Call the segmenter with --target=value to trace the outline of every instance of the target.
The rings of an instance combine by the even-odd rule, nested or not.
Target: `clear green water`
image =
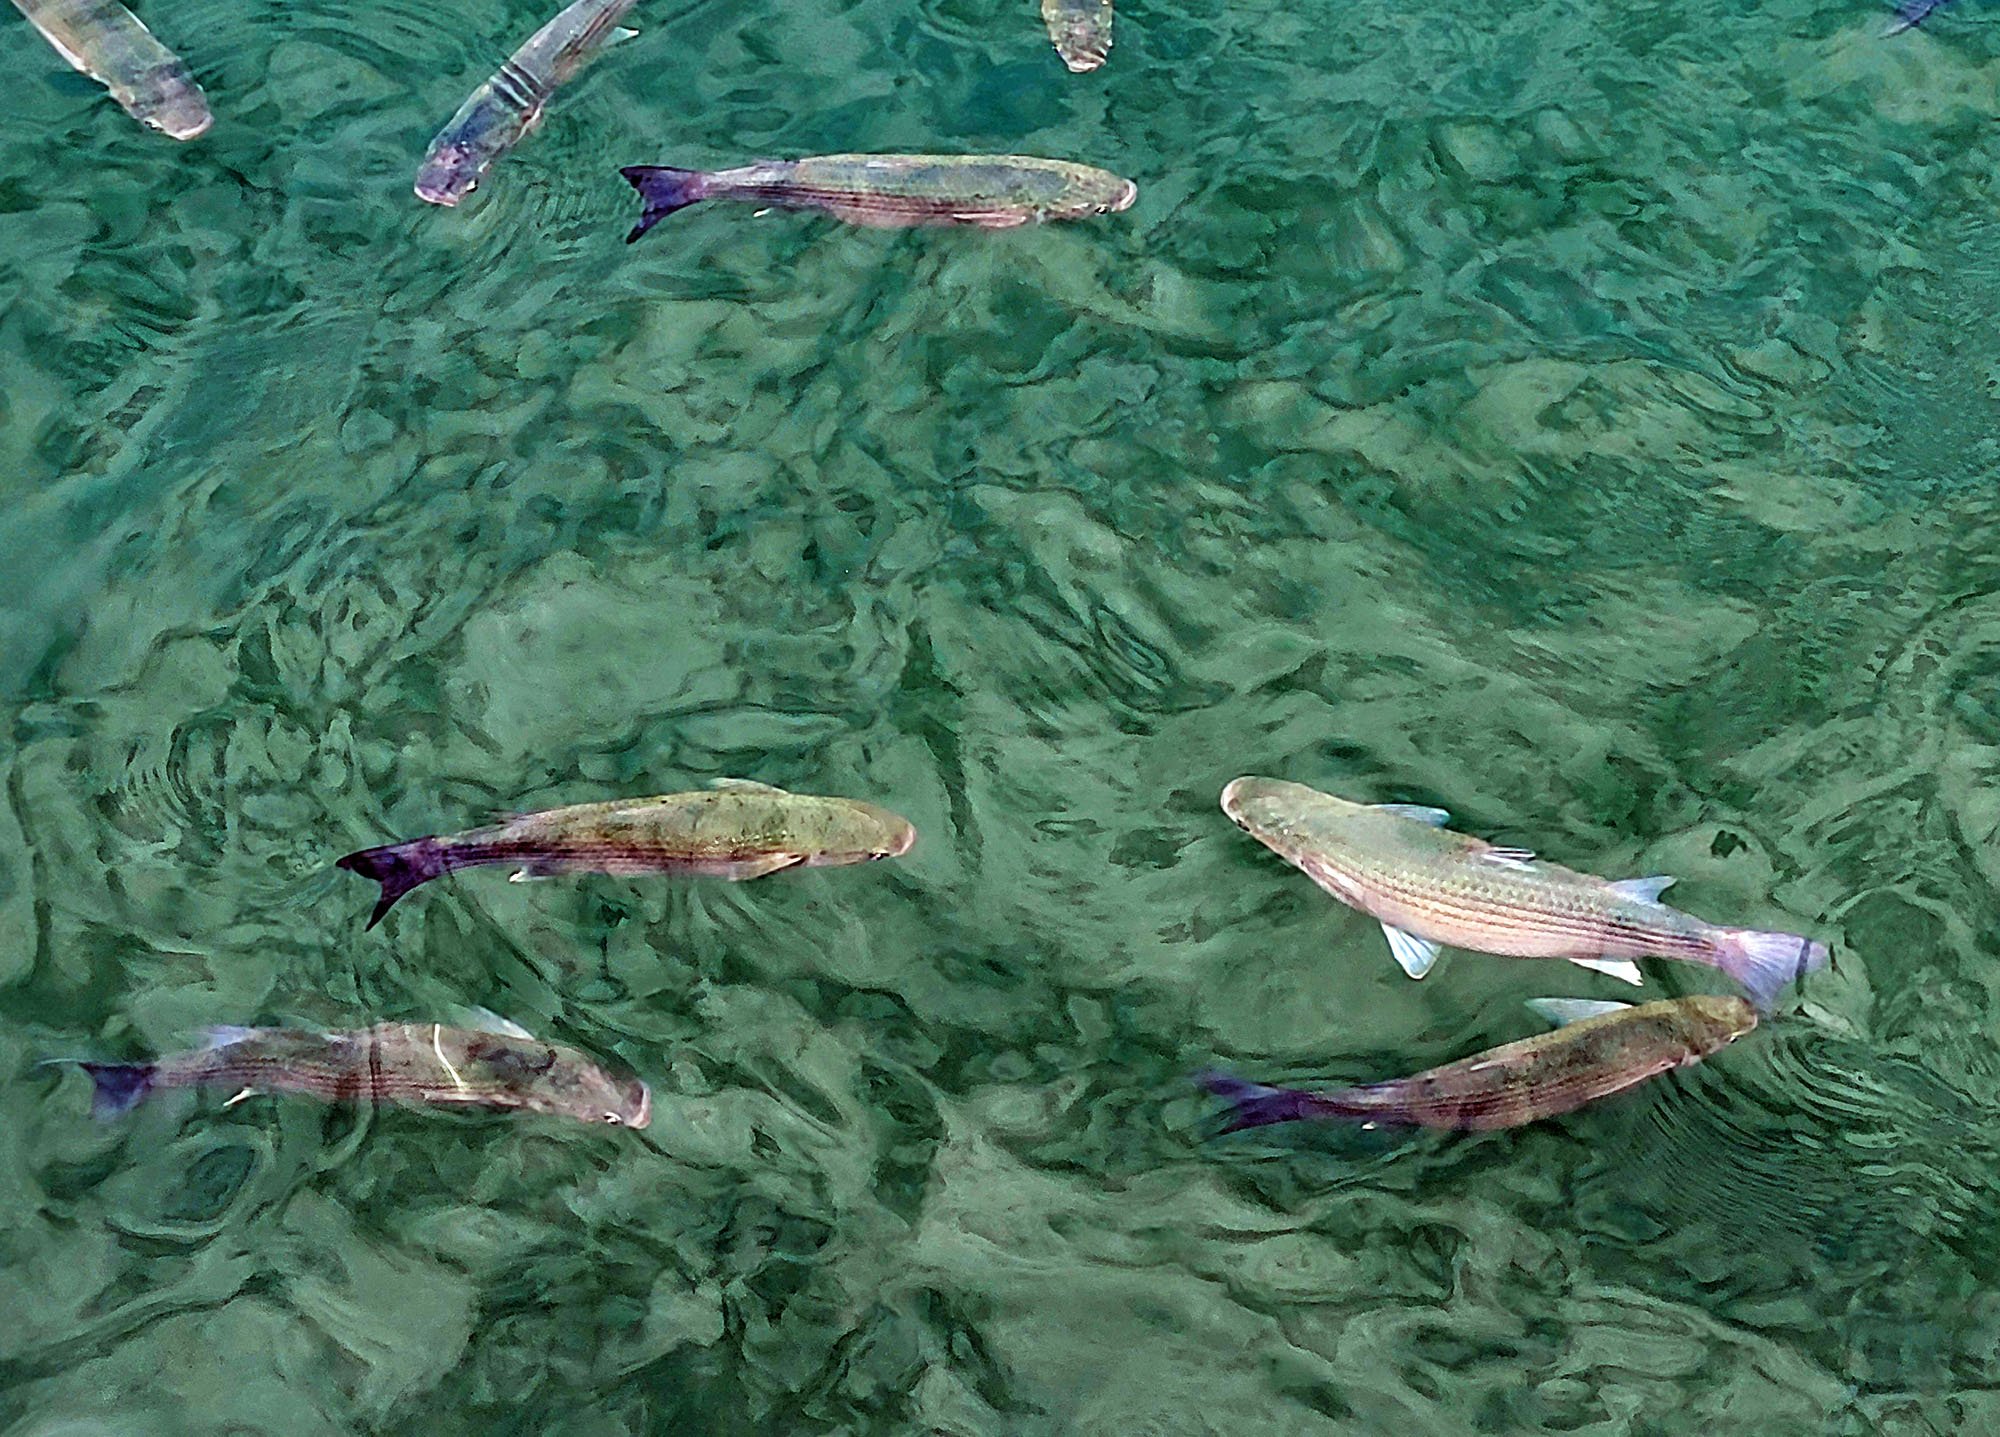
[[[141,13],[193,62],[219,118],[191,147],[142,133],[17,23],[0,64],[0,771],[0,1427],[10,1433],[1760,1433],[1987,1432],[2000,1422],[1994,1186],[2000,769],[2000,222],[1996,33],[1970,4],[1891,44],[1870,4],[1125,4],[1106,69],[1067,76],[1027,0],[658,6],[460,213],[425,210],[408,189],[429,134],[546,12],[538,3],[158,1]],[[1404,1072],[1531,1031],[1523,997],[1618,990],[1579,970],[1454,954],[1422,985],[1401,978],[1374,930],[1231,828],[1215,796],[1243,771],[1452,808],[1462,826],[1604,873],[1675,872],[1691,911],[1825,936],[1837,959],[1774,1023],[1702,1068],[1561,1122],[1475,1139],[1312,1130],[1214,1142],[1187,1074],[1204,1065],[1323,1082]],[[171,1050],[206,1024],[423,1017],[472,1002],[639,1068],[657,1090],[648,1133],[183,1095],[94,1124],[83,1078],[37,1059]],[[903,862],[732,886],[467,875],[424,891],[366,936],[367,886],[328,866],[345,849],[549,803],[688,787],[723,773],[888,802],[923,834]],[[628,250],[622,163],[922,148],[1033,151],[1110,165],[1143,186],[1124,217],[1031,231],[883,233],[707,206]]]

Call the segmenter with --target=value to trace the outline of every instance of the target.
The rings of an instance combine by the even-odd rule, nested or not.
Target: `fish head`
[[[1234,780],[1222,791],[1221,808],[1237,825],[1274,850],[1289,857],[1330,836],[1333,830],[1367,811],[1364,807],[1293,782],[1247,775]]]
[[[833,865],[875,861],[902,856],[910,850],[916,839],[915,829],[907,819],[887,809],[857,800],[835,800],[819,842],[816,856],[807,862],[816,865]]]
[[[429,203],[453,207],[475,188],[488,162],[487,157],[473,146],[449,140],[438,140],[426,154],[415,183],[415,195]]]
[[[531,1106],[539,1110],[571,1117],[583,1122],[644,1129],[651,1119],[651,1097],[646,1083],[635,1077],[611,1072],[579,1054],[565,1054],[565,1060],[559,1063],[537,1084]]]
[[[118,98],[127,110],[144,124],[178,140],[191,140],[206,132],[213,124],[213,117],[205,98],[182,63],[177,60],[152,67],[136,77]]]
[[[1711,1052],[1756,1029],[1759,1015],[1753,1005],[1737,995],[1701,994],[1682,999],[1689,1024],[1694,1030],[1695,1046]]]

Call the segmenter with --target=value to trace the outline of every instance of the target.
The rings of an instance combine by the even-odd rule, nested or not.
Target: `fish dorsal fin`
[[[1439,945],[1416,935],[1383,923],[1383,930],[1395,959],[1410,978],[1421,979],[1429,972],[1439,956]]]
[[[470,1005],[453,1005],[446,1010],[455,1025],[477,1031],[536,1042],[534,1035],[516,1023],[480,1006]]]
[[[1632,900],[1655,905],[1659,904],[1659,895],[1676,881],[1672,876],[1657,875],[1606,882],[1609,889]]]
[[[751,793],[782,794],[786,792],[774,786],[751,780],[732,777],[720,777],[711,780],[708,786],[713,790]]]
[[[1441,827],[1449,822],[1450,814],[1441,808],[1410,804],[1390,803],[1372,806],[1378,811],[1435,827]]]
[[[255,1036],[257,1030],[248,1026],[216,1025],[201,1029],[201,1050],[207,1052],[228,1047]]]
[[[1477,856],[1481,861],[1498,866],[1516,869],[1527,869],[1533,865],[1536,855],[1531,851],[1515,847],[1501,846],[1490,846],[1480,851]]]
[[[1621,1001],[1572,998],[1545,997],[1527,1000],[1525,1006],[1554,1026],[1559,1028],[1569,1024],[1625,1010],[1633,1005]]]
[[[1572,963],[1590,970],[1599,972],[1636,986],[1643,985],[1643,978],[1635,963],[1629,961],[1593,958],[1570,958]]]

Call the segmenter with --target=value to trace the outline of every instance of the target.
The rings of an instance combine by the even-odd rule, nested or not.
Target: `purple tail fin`
[[[1216,1070],[1210,1070],[1199,1075],[1198,1081],[1210,1092],[1227,1100],[1232,1105],[1221,1130],[1226,1133],[1267,1125],[1312,1118],[1347,1115],[1337,1105],[1321,1095],[1294,1089],[1276,1088],[1250,1082]]]
[[[449,865],[444,851],[434,839],[427,837],[350,853],[336,861],[336,866],[380,882],[381,893],[366,925],[369,930],[377,925],[397,900],[416,887],[449,871]]]
[[[110,1118],[124,1114],[137,1105],[152,1089],[154,1070],[150,1064],[112,1064],[83,1062],[78,1065],[92,1078],[94,1084],[93,1115],[99,1118]]]
[[[1825,945],[1797,935],[1740,929],[1722,929],[1717,935],[1721,969],[1744,987],[1760,1011],[1769,1012],[1779,989],[1828,964],[1829,951]]]
[[[640,193],[644,206],[641,218],[625,239],[628,244],[636,241],[661,219],[674,212],[706,198],[705,175],[699,171],[660,166],[629,166],[621,169],[621,173]]]

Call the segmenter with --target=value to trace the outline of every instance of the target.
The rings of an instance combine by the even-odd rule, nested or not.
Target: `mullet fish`
[[[537,126],[555,89],[570,79],[602,46],[635,33],[616,26],[637,0],[576,0],[533,34],[491,78],[478,87],[432,141],[416,179],[415,194],[430,203],[452,207],[476,186],[482,173]]]
[[[1675,1069],[1693,1065],[1757,1027],[1757,1013],[1746,1001],[1732,996],[1700,995],[1636,1006],[1584,1000],[1538,999],[1529,1005],[1562,1025],[1557,1031],[1502,1045],[1469,1058],[1403,1078],[1320,1093],[1262,1086],[1219,1073],[1204,1074],[1203,1085],[1232,1104],[1224,1132],[1308,1118],[1335,1118],[1456,1130],[1489,1130],[1513,1127],[1566,1113]]]
[[[1502,847],[1442,828],[1449,816],[1443,810],[1403,804],[1359,805],[1298,784],[1243,776],[1223,790],[1222,808],[1239,826],[1298,868],[1329,894],[1381,922],[1395,958],[1412,979],[1426,975],[1443,945],[1516,957],[1561,958],[1638,985],[1642,980],[1633,959],[1649,955],[1715,966],[1745,988],[1766,1011],[1779,988],[1826,964],[1828,948],[1801,936],[1715,926],[1662,904],[1658,895],[1674,881],[1660,876],[1613,881],[1539,861],[1526,850]]]
[[[1112,44],[1113,0],[1042,0],[1041,10],[1051,41],[1070,72],[1081,73],[1096,69],[1104,63]]]
[[[238,1098],[260,1093],[299,1093],[335,1103],[385,1103],[526,1111],[642,1129],[650,1122],[650,1090],[636,1077],[615,1076],[576,1050],[541,1041],[503,1020],[480,1014],[481,1028],[457,1028],[434,1024],[382,1024],[356,1031],[327,1033],[273,1028],[216,1028],[202,1049],[138,1064],[81,1063],[95,1084],[94,1110],[100,1117],[124,1113],[158,1088],[229,1087]]]
[[[16,7],[73,68],[105,86],[115,101],[133,118],[178,140],[191,140],[209,130],[213,115],[184,62],[164,47],[126,7],[115,0],[13,0]]]
[[[847,155],[760,162],[732,169],[700,171],[657,166],[628,166],[620,172],[640,193],[645,210],[626,240],[634,243],[664,216],[705,199],[733,199],[775,208],[814,209],[853,224],[874,227],[958,224],[995,228],[1123,211],[1136,200],[1136,184],[1106,171],[1070,162],[1020,156]]]
[[[616,874],[690,874],[744,881],[794,866],[839,866],[903,855],[916,837],[907,819],[858,800],[800,795],[749,780],[717,779],[708,790],[655,797],[566,806],[451,835],[433,835],[347,854],[336,865],[380,882],[382,891],[366,927],[373,928],[398,899],[420,884],[462,868],[494,864],[520,865],[514,880],[585,871]]]

